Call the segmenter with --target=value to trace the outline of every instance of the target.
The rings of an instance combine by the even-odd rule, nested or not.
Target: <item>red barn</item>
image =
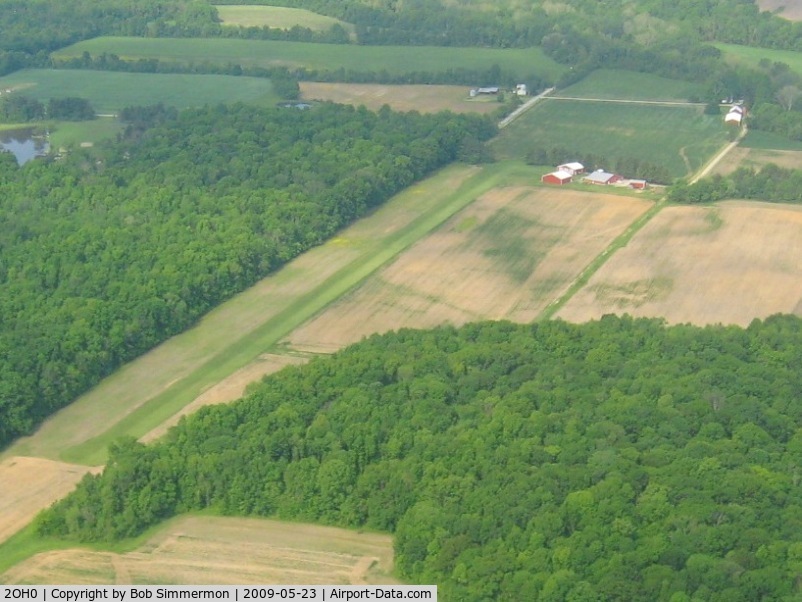
[[[560,170],[543,175],[540,182],[551,184],[563,185],[571,182],[572,178],[572,174],[566,171]]]

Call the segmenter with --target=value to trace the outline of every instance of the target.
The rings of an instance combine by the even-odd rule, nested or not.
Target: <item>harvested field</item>
[[[756,0],[761,11],[769,11],[773,12],[778,11],[778,15],[789,20],[796,21],[802,20],[802,4],[799,3],[799,0]]]
[[[566,289],[583,268],[650,205],[649,201],[627,197],[536,187],[506,187],[492,190],[452,218],[436,231],[402,254],[392,263],[290,335],[286,341],[293,347],[301,350],[331,352],[369,335],[403,327],[429,328],[446,323],[457,325],[480,319],[507,319],[519,322],[529,322]]]
[[[378,110],[385,104],[396,110],[403,111],[415,110],[424,113],[432,113],[445,110],[461,113],[468,112],[486,114],[498,109],[499,104],[490,98],[470,99],[468,94],[469,90],[466,86],[432,85],[395,85],[300,82],[302,98],[306,100],[321,100],[354,105],[363,105],[372,110]]]
[[[558,317],[577,323],[598,318],[607,313],[628,313],[634,316],[664,317],[669,323],[722,324],[748,325],[754,318],[763,318],[778,312],[802,314],[802,207],[744,201],[727,201],[712,207],[671,207],[663,210],[637,234],[628,246],[618,251],[558,313]]]
[[[68,584],[336,584],[351,585],[400,583],[390,575],[393,561],[392,539],[389,535],[360,533],[343,529],[270,520],[209,517],[185,517],[175,521],[134,551],[121,554],[76,549],[48,552],[37,555],[12,568],[0,577],[0,583]]]
[[[85,474],[90,471],[88,467],[29,457],[11,457],[0,463],[0,533],[0,542],[4,541],[29,523],[37,513],[70,492]]]
[[[141,437],[140,442],[149,442],[162,436],[184,416],[193,413],[203,406],[235,401],[243,396],[248,385],[280,370],[288,365],[298,365],[307,362],[306,357],[271,354],[264,354],[255,361],[230,375],[223,380],[207,389],[192,402],[184,407],[171,418]]]
[[[711,174],[726,175],[741,167],[747,167],[758,169],[767,164],[772,163],[784,168],[795,169],[802,169],[802,151],[773,150],[739,147],[732,150],[728,155],[725,161],[721,161],[714,169]]]

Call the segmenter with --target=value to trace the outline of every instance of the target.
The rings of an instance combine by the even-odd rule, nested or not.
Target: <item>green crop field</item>
[[[105,53],[118,55],[121,59],[157,59],[170,62],[188,63],[237,64],[244,66],[305,68],[323,70],[352,69],[358,71],[386,71],[393,76],[416,71],[439,72],[452,69],[486,70],[496,65],[521,77],[535,74],[554,80],[566,69],[549,58],[538,48],[520,49],[343,45],[294,42],[229,39],[199,39],[100,37],[71,45],[52,54],[54,60],[80,58],[85,51],[94,56]],[[490,82],[477,82],[477,85],[486,85]]]
[[[756,149],[780,150],[795,151],[802,151],[802,142],[790,140],[778,134],[755,130],[750,130],[743,140],[740,145],[744,147]]]
[[[221,5],[216,7],[219,17],[224,25],[252,27],[268,26],[272,28],[287,29],[297,26],[308,28],[317,31],[325,31],[337,23],[348,31],[353,32],[353,25],[334,18],[318,14],[304,9],[273,6],[243,5]]]
[[[728,133],[721,118],[704,115],[700,106],[680,106],[672,107],[642,104],[560,100],[549,99],[527,112],[505,129],[493,143],[498,158],[525,158],[528,152],[537,146],[552,148],[557,147],[612,158],[635,158],[664,166],[673,176],[680,177],[693,173],[720,148],[728,142]]]
[[[796,73],[802,76],[802,52],[779,50],[775,50],[739,45],[718,43],[714,45],[721,50],[726,60],[734,64],[740,64],[752,67],[757,67],[762,59],[767,59],[773,63],[778,62],[787,64]]]
[[[80,97],[88,99],[98,113],[115,112],[126,106],[145,105],[160,103],[181,108],[223,102],[241,101],[262,104],[274,104],[280,100],[274,93],[270,79],[215,75],[153,74],[95,71],[89,70],[60,70],[34,69],[18,71],[10,75],[0,78],[0,87],[17,89],[21,93],[44,102],[53,97]]]
[[[572,86],[560,91],[559,95],[587,98],[648,100],[685,101],[698,95],[703,92],[703,86],[690,82],[665,78],[650,74],[621,70],[599,69]]]

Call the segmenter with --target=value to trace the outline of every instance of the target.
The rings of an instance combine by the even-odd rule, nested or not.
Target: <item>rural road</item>
[[[509,115],[500,121],[498,125],[498,129],[502,129],[514,121],[518,117],[540,100],[547,96],[549,94],[556,88],[550,87],[539,94],[533,97],[516,109]]]
[[[692,185],[702,178],[708,175],[713,168],[720,163],[722,159],[734,149],[738,145],[748,132],[748,128],[744,124],[737,138],[726,146],[718,153],[688,182]]]

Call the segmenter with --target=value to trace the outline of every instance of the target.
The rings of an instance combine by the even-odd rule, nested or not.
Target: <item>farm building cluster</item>
[[[484,87],[474,88],[469,91],[469,96],[472,98],[485,95],[498,95],[501,91],[500,87],[496,86],[492,86],[490,87]],[[517,96],[528,96],[528,88],[526,84],[517,84],[515,89],[511,90],[511,93]]]
[[[638,190],[645,190],[648,186],[647,181],[642,179],[634,179],[626,178],[618,174],[608,172],[602,169],[598,169],[589,173],[585,173],[585,168],[580,162],[569,162],[557,166],[556,170],[548,173],[541,177],[541,182],[548,184],[563,185],[571,183],[575,178],[579,179],[582,183],[597,185],[614,185],[623,187],[627,187]]]

